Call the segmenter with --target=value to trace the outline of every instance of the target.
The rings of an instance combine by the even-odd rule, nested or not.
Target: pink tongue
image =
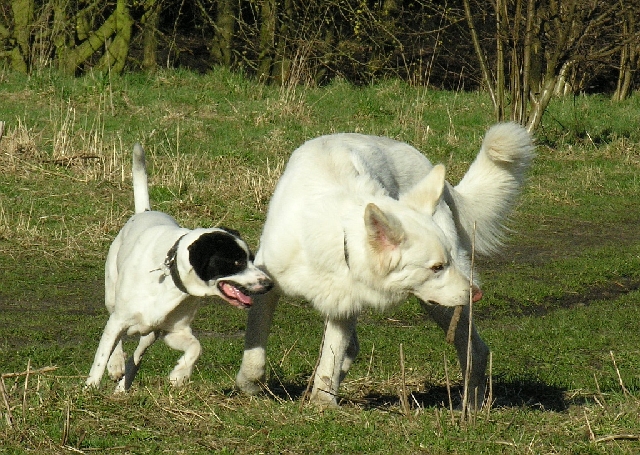
[[[225,295],[233,299],[237,300],[246,305],[251,305],[252,299],[248,296],[243,293],[235,287],[225,282],[222,284],[221,289]]]

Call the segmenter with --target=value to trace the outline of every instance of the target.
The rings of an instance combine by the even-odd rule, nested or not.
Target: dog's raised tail
[[[139,213],[150,210],[150,202],[149,198],[147,177],[145,157],[145,153],[143,148],[139,143],[135,143],[133,153],[132,175],[135,209],[135,213]]]
[[[502,243],[502,238],[508,230],[504,225],[510,214],[524,183],[526,173],[535,154],[534,140],[523,127],[514,123],[502,123],[493,126],[486,134],[479,153],[463,178],[455,188],[449,187],[447,197],[454,200],[452,210],[457,223],[467,238],[468,248],[472,244],[471,238],[475,238],[475,251],[481,254],[490,254],[498,250]]]

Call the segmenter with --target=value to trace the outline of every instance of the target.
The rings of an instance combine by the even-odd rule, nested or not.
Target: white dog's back
[[[344,303],[353,306],[347,313],[358,312],[362,300],[383,300],[386,298],[371,293],[368,285],[363,285],[347,270],[344,260],[344,245],[345,229],[360,231],[359,237],[365,235],[362,214],[366,204],[372,199],[397,199],[401,191],[410,186],[410,181],[425,176],[432,167],[428,160],[410,146],[387,138],[347,133],[320,137],[307,142],[293,153],[270,202],[269,213],[261,238],[261,246],[255,260],[269,270],[286,294],[303,296],[318,305],[325,300],[329,306],[346,294],[353,296]],[[336,281],[335,274],[341,275],[341,279]]]
[[[358,277],[343,268],[346,230],[363,229],[362,212],[368,202],[375,201],[384,206],[393,205],[392,211],[406,211],[403,203],[394,204],[414,189],[434,167],[429,160],[410,145],[387,138],[346,133],[319,137],[305,143],[293,153],[272,197],[256,260],[276,279],[286,294],[303,296],[311,301],[329,298],[328,293],[349,293],[351,302],[366,299],[371,290],[368,282],[360,289]],[[521,127],[514,124],[499,124],[489,130],[476,159],[458,186],[445,185],[443,198],[433,216],[454,250],[459,249],[459,262],[467,262],[461,257],[470,254],[474,224],[476,232],[476,251],[489,254],[499,246],[504,230],[503,223],[520,189],[525,171],[533,155],[531,139]],[[464,274],[470,272],[469,264],[458,264]]]

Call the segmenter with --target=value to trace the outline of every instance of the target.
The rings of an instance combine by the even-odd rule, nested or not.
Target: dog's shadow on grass
[[[493,388],[493,408],[524,408],[541,411],[560,412],[567,410],[570,404],[566,397],[566,389],[550,385],[534,379],[509,380],[503,379],[494,379]],[[449,392],[445,385],[432,385],[426,391],[416,392],[407,391],[410,408],[433,408],[438,407],[449,408]],[[401,404],[399,395],[372,392],[358,398],[344,397],[340,400],[341,404],[350,404],[366,409],[379,409],[384,410],[397,409]],[[268,395],[277,400],[294,401],[302,400],[307,388],[297,383],[285,384],[271,381],[268,385]],[[463,392],[462,386],[456,385],[450,388],[451,400],[454,407],[460,403]]]
[[[525,408],[543,411],[561,412],[566,410],[569,404],[566,400],[564,388],[549,385],[539,381],[526,379],[528,380],[494,380],[493,387],[493,408]],[[451,387],[450,392],[445,385],[430,386],[425,392],[408,392],[409,405],[413,408],[419,406],[423,408],[432,408],[437,407],[448,408],[450,403],[456,408],[462,402],[463,388],[458,385]],[[364,397],[367,408],[371,409],[378,408],[395,407],[400,405],[400,396],[370,394]]]

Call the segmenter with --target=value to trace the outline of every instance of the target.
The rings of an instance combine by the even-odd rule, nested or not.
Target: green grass
[[[359,326],[361,353],[342,388],[343,407],[323,411],[300,401],[316,360],[323,322],[302,300],[284,299],[277,313],[269,345],[269,394],[250,398],[233,391],[233,380],[241,358],[246,314],[212,300],[202,307],[193,326],[204,348],[189,386],[170,389],[166,378],[179,354],[159,342],[150,349],[130,394],[114,396],[107,378],[100,390],[85,391],[82,387],[107,316],[103,303],[103,264],[109,244],[133,209],[129,164],[133,143],[140,140],[148,154],[152,204],[188,226],[226,225],[239,229],[255,249],[271,192],[289,154],[304,141],[321,134],[350,131],[392,136],[417,146],[435,162],[446,163],[450,182],[457,182],[473,159],[492,117],[487,94],[430,91],[395,81],[355,88],[339,80],[324,88],[265,87],[223,69],[204,76],[183,72],[161,72],[154,75],[134,74],[112,79],[98,74],[72,80],[49,72],[29,77],[0,73],[0,120],[7,124],[0,146],[0,369],[8,403],[0,402],[0,453],[65,453],[69,452],[182,453],[638,453],[640,430],[640,233],[637,227],[640,210],[640,130],[635,128],[640,96],[615,104],[600,96],[555,99],[538,134],[538,156],[511,226],[514,231],[502,255],[478,261],[485,296],[474,308],[477,324],[493,352],[494,408],[467,423],[448,411],[445,362],[455,387],[461,382],[454,350],[413,299],[386,314],[363,313]],[[411,413],[404,413],[399,397],[403,380],[410,393]],[[405,378],[400,373],[400,344],[404,350]],[[31,370],[54,369],[22,376],[29,364]]]

